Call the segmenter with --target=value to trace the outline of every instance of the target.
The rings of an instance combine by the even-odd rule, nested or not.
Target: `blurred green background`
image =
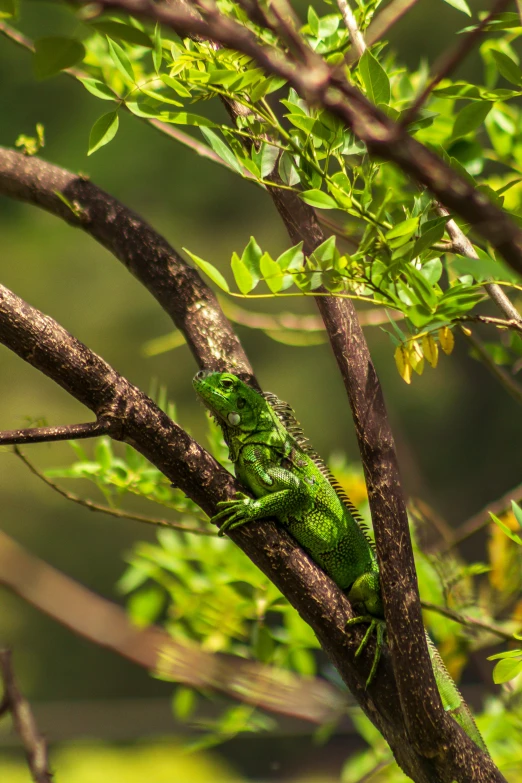
[[[110,742],[133,743],[139,735],[134,718],[145,706],[154,712],[155,735],[176,735],[168,704],[173,686],[151,679],[145,672],[75,636],[1,588],[0,643],[14,648],[16,669],[25,694],[47,716],[50,739],[76,739],[75,744],[53,755],[58,781],[68,779],[76,762],[74,781],[119,780],[236,780],[241,777],[303,779],[304,763],[295,763],[295,750],[306,747],[312,759],[307,726],[296,736],[293,724],[282,739],[241,738],[214,752],[213,759],[183,756],[172,738],[155,747],[139,744],[118,754]],[[287,245],[286,234],[269,198],[259,189],[191,153],[133,117],[123,115],[117,140],[87,159],[89,128],[101,112],[100,102],[64,75],[38,83],[33,76],[30,55],[0,36],[0,144],[11,147],[20,132],[32,136],[37,121],[45,125],[44,159],[89,175],[93,181],[141,214],[179,250],[184,246],[226,271],[231,252],[243,248],[252,234],[269,252],[280,253]],[[3,284],[57,320],[134,383],[147,390],[153,378],[164,384],[178,407],[180,421],[195,437],[203,439],[207,424],[190,386],[196,366],[186,346],[150,359],[142,353],[145,342],[171,331],[171,323],[153,299],[112,256],[88,237],[34,208],[0,197],[0,253]],[[409,494],[421,497],[454,526],[519,482],[522,421],[517,407],[480,364],[468,358],[466,345],[459,343],[454,354],[407,387],[397,375],[390,340],[378,327],[366,332],[384,388],[399,450],[404,481]],[[118,601],[113,586],[123,570],[122,559],[134,541],[154,535],[140,524],[96,515],[72,505],[46,488],[6,449],[0,453],[1,528],[34,553],[97,592]],[[256,330],[238,329],[263,387],[292,402],[314,446],[325,456],[344,451],[352,462],[358,459],[349,409],[329,346],[298,348],[278,344]],[[50,425],[87,420],[90,415],[56,386],[5,349],[0,349],[0,429],[26,427],[28,417],[44,417]],[[425,57],[432,60],[452,42],[466,18],[439,0],[422,0],[397,26],[390,40],[411,67]],[[18,27],[32,38],[63,33],[83,34],[67,10],[39,0],[25,3]],[[73,456],[67,444],[31,446],[28,453],[40,467],[66,464]],[[17,764],[5,770],[5,781],[29,781],[29,772]],[[347,743],[337,742],[330,762],[333,775],[342,762]],[[120,737],[110,733],[111,721],[100,720],[107,713],[126,727]],[[468,556],[481,557],[480,540],[463,550]],[[294,310],[314,312],[313,302],[301,302]],[[91,715],[75,728],[74,715]],[[468,72],[479,64],[472,58],[463,67]],[[102,743],[93,750],[84,735]],[[5,750],[15,760],[17,751]]]

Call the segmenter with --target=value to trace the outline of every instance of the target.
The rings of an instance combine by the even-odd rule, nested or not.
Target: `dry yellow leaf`
[[[438,334],[440,345],[445,354],[449,355],[453,351],[455,342],[453,334],[451,330],[446,326],[438,330]]]
[[[438,360],[438,346],[436,342],[431,334],[426,334],[422,339],[422,348],[424,356],[433,369],[437,366]]]
[[[397,346],[394,355],[397,368],[400,375],[407,384],[411,384],[412,367],[409,360],[408,350],[403,344]]]
[[[417,341],[413,341],[410,345],[409,356],[409,361],[413,369],[418,375],[422,375],[424,367],[424,358],[423,353],[421,347]]]

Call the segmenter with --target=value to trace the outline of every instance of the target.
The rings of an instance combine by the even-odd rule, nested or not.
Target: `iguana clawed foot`
[[[258,518],[259,511],[255,500],[243,493],[238,492],[233,500],[218,502],[217,507],[219,510],[217,514],[212,517],[211,522],[215,524],[223,522],[218,532],[218,536],[223,536],[226,532],[249,522],[253,521]]]
[[[373,630],[376,634],[376,649],[371,669],[366,682],[366,688],[368,688],[373,680],[380,660],[386,629],[386,625],[384,619],[369,615],[363,615],[347,621],[347,627],[363,623],[369,623],[369,626],[355,654],[355,658],[359,657],[367,645]]]

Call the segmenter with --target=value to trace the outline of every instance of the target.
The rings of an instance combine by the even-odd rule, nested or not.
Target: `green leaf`
[[[401,244],[405,242],[416,232],[419,222],[419,217],[412,218],[409,218],[397,224],[384,235],[387,241],[398,239],[402,240]]]
[[[493,671],[493,680],[495,684],[499,684],[507,682],[517,676],[522,670],[522,660],[504,659],[497,663]]]
[[[520,527],[522,528],[522,509],[513,499],[512,504],[512,510],[515,517]]]
[[[385,70],[368,48],[366,49],[359,62],[359,71],[365,87],[368,98],[375,104],[389,104],[391,96],[390,83]]]
[[[241,259],[251,275],[253,283],[252,287],[254,288],[261,278],[260,261],[263,253],[255,238],[251,236],[248,244],[243,252]]]
[[[100,464],[101,468],[105,471],[109,470],[112,464],[113,456],[110,439],[103,436],[96,445],[95,450],[95,455],[96,459]]]
[[[419,271],[419,274],[432,286],[436,284],[441,278],[443,270],[442,262],[438,257],[426,262]]]
[[[154,33],[154,43],[152,56],[154,67],[157,74],[161,68],[162,60],[162,49],[161,32],[159,23],[156,23]]]
[[[270,175],[274,169],[276,163],[280,152],[280,150],[275,146],[266,142],[263,142],[259,154],[255,158],[260,170],[261,176],[264,179]]]
[[[126,81],[130,81],[133,85],[135,81],[135,77],[132,65],[128,56],[124,49],[120,45],[108,38],[107,38],[110,54],[114,64]]]
[[[230,291],[229,285],[224,277],[213,265],[193,254],[185,248],[183,249],[194,263],[220,288],[228,294]]]
[[[154,113],[154,110],[151,110],[148,116],[156,116],[164,122],[175,124],[180,124],[200,127],[200,129],[210,127],[217,127],[215,123],[205,117],[187,112],[171,112],[163,111]],[[145,110],[146,106],[141,108]]]
[[[144,88],[140,88],[140,92],[156,101],[162,103],[166,103],[170,105],[174,105],[178,107],[182,107],[183,103],[178,100],[173,99],[168,97],[162,93]]]
[[[142,589],[131,596],[128,602],[128,609],[132,622],[139,627],[145,627],[153,623],[161,612],[165,603],[165,594],[160,588],[153,586]]]
[[[194,712],[196,705],[196,693],[192,689],[185,687],[178,687],[175,692],[172,702],[173,710],[175,717],[179,720],[183,721],[189,718]]]
[[[88,155],[92,154],[101,147],[107,144],[113,139],[117,132],[119,125],[119,119],[117,110],[103,115],[94,123],[90,133],[89,142]]]
[[[503,531],[507,536],[517,544],[522,545],[522,538],[515,533],[504,523],[495,515],[491,512],[489,512],[492,519]]]
[[[421,235],[415,242],[412,253],[412,257],[416,257],[422,253],[422,251],[439,241],[443,237],[446,224],[450,218],[449,216],[444,216],[433,219],[422,224],[421,229]]]
[[[231,261],[231,266],[235,281],[239,289],[242,294],[248,294],[254,287],[252,276],[249,271],[246,265],[238,255],[234,251]]]
[[[334,209],[338,206],[332,197],[318,189],[313,189],[299,193],[299,197],[306,203],[313,207],[321,209]]]
[[[491,102],[476,101],[470,103],[457,114],[452,131],[451,138],[455,139],[465,135],[477,129],[484,121],[493,106]]]
[[[514,649],[511,650],[500,652],[487,657],[487,660],[497,660],[511,658],[518,658],[522,657],[522,649]],[[518,634],[513,634],[514,638],[518,638]]]
[[[217,155],[229,165],[232,169],[241,174],[243,170],[241,165],[232,151],[224,141],[213,131],[206,127],[200,127],[201,132]]]
[[[58,73],[62,70],[68,68],[81,61],[85,56],[86,52],[82,43],[74,39],[63,37],[46,37],[35,41],[35,49],[33,63],[35,76],[40,79],[47,78]]]
[[[508,81],[518,86],[522,85],[522,72],[519,66],[509,56],[502,52],[492,49],[490,51],[494,59],[498,69],[502,76]]]
[[[281,290],[283,283],[283,275],[279,264],[271,258],[269,254],[265,252],[260,259],[260,269],[263,277],[267,285],[272,292],[273,293],[277,293]]]
[[[301,241],[296,245],[288,249],[279,256],[276,261],[282,271],[290,270],[294,271],[302,268],[304,264],[304,255],[302,250],[303,242]]]
[[[97,31],[111,38],[125,41],[129,43],[149,48],[153,47],[150,37],[143,31],[133,26],[114,20],[103,20],[90,23]]]
[[[299,174],[295,166],[293,158],[286,150],[281,156],[279,160],[278,169],[279,173],[284,184],[291,186],[297,184],[300,180]]]
[[[97,79],[80,77],[79,80],[89,92],[95,96],[104,100],[116,100],[117,97],[111,89],[105,84]]]
[[[315,10],[312,6],[308,6],[307,20],[310,30],[313,35],[317,37],[319,33],[319,18]]]
[[[466,1],[467,0],[444,0],[447,4],[461,11],[471,17],[471,11]]]
[[[433,320],[434,316],[432,312],[424,305],[413,305],[407,309],[407,317],[415,327],[421,329]]]
[[[174,78],[166,74],[161,74],[160,77],[164,84],[172,89],[181,97],[186,97],[190,98],[192,94],[181,82]]]
[[[290,123],[299,129],[304,131],[308,133],[312,133],[316,121],[315,119],[304,114],[289,114],[284,116],[289,120]]]
[[[323,269],[325,269],[332,265],[336,251],[336,239],[335,235],[331,235],[313,251],[311,258],[319,266]]]

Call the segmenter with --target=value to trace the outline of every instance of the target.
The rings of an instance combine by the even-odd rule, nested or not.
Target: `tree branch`
[[[337,4],[349,33],[353,48],[358,58],[362,56],[367,47],[363,36],[359,29],[355,16],[347,0],[337,0]]]
[[[4,690],[3,700],[0,706],[0,716],[7,711],[11,713],[15,729],[21,740],[24,747],[28,764],[33,780],[37,783],[52,783],[52,774],[49,769],[49,765],[46,742],[39,732],[29,704],[20,691],[15,680],[11,659],[11,652],[7,650],[0,650],[0,671],[3,682]]]
[[[6,431],[0,431],[0,445],[36,443],[90,438],[108,434],[110,427],[110,422],[99,421],[73,425],[68,425],[52,427],[47,427],[27,428],[18,430]]]

